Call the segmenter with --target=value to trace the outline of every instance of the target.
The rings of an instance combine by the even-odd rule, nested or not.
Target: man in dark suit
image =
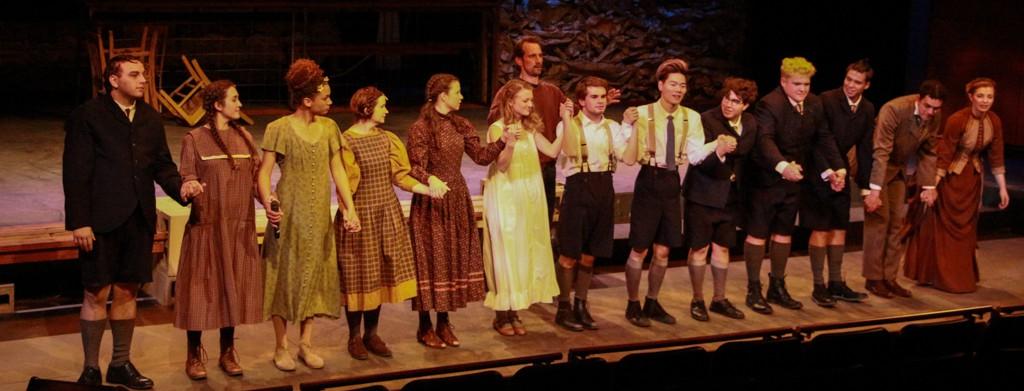
[[[97,385],[102,383],[98,362],[98,353],[108,316],[106,302],[112,292],[113,300],[109,316],[113,339],[113,353],[105,381],[139,389],[147,389],[153,386],[152,380],[141,375],[129,360],[136,308],[135,299],[140,285],[152,280],[152,243],[156,222],[154,181],[178,201],[201,192],[201,185],[192,181],[185,188],[167,146],[164,128],[159,113],[142,101],[147,82],[142,62],[132,56],[117,56],[110,59],[104,73],[108,94],[98,96],[75,109],[65,126],[66,134],[63,161],[63,181],[65,197],[66,226],[80,249],[83,285],[85,289],[80,321],[85,361],[79,383]]]
[[[906,249],[899,238],[907,211],[906,198],[906,183],[910,174],[907,163],[913,159],[917,159],[916,178],[917,184],[921,186],[920,199],[930,207],[937,197],[935,168],[936,160],[935,150],[941,122],[941,108],[947,92],[940,82],[928,79],[920,85],[919,93],[893,99],[885,104],[880,111],[874,134],[873,163],[870,176],[869,193],[864,200],[865,212],[864,237],[863,274],[866,280],[866,290],[878,296],[890,299],[893,295],[910,298],[911,292],[898,284],[896,280],[900,261]]]
[[[756,105],[755,114],[759,129],[758,142],[753,158],[757,166],[749,177],[754,182],[746,226],[748,235],[744,247],[744,255],[747,262],[748,280],[747,305],[755,311],[766,314],[773,312],[769,302],[791,309],[802,309],[802,303],[792,298],[785,286],[785,271],[791,245],[791,237],[799,204],[800,180],[828,180],[834,188],[842,189],[846,174],[834,140],[825,120],[821,100],[810,92],[810,79],[815,72],[814,66],[802,57],[784,58],[781,68],[780,87],[763,97]],[[831,176],[818,178],[818,173],[809,173],[811,177],[805,179],[803,169],[811,148],[820,150],[825,161],[832,170]],[[760,270],[765,251],[765,243],[770,234],[772,242],[770,253],[771,271],[766,303],[760,291]]]
[[[690,167],[686,176],[683,193],[686,203],[684,210],[684,226],[689,248],[688,265],[693,292],[690,313],[693,318],[700,321],[708,321],[709,317],[703,296],[703,281],[707,266],[708,249],[711,248],[711,266],[714,291],[710,306],[711,311],[735,319],[743,319],[745,315],[733,306],[725,296],[725,289],[729,260],[729,249],[736,243],[736,227],[742,217],[743,168],[756,142],[757,126],[754,116],[744,111],[757,99],[757,86],[753,81],[737,78],[726,78],[719,93],[721,100],[720,105],[701,114],[705,140],[720,140],[716,147],[715,154]]]
[[[804,181],[801,198],[800,225],[812,231],[809,241],[809,252],[814,284],[812,299],[816,304],[825,307],[834,307],[837,300],[859,302],[867,298],[866,294],[854,291],[846,285],[842,277],[842,263],[845,246],[845,237],[850,218],[851,196],[849,187],[837,193],[826,181]],[[864,97],[863,92],[870,87],[873,70],[867,60],[860,60],[848,65],[842,87],[827,91],[821,95],[825,116],[843,162],[843,168],[850,172],[852,167],[856,167],[856,181],[862,192],[867,192],[872,160],[872,139],[875,115],[875,105]],[[830,170],[821,151],[813,149],[808,171],[826,176],[831,175]],[[851,162],[846,153],[856,146],[856,160]],[[828,286],[826,287],[824,274],[826,254],[828,259]]]

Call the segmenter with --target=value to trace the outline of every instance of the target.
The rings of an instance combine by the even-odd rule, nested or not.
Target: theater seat
[[[636,390],[659,391],[691,389],[701,389],[708,385],[707,380],[710,374],[710,354],[701,347],[689,347],[691,348],[629,354],[614,364],[614,390]]]

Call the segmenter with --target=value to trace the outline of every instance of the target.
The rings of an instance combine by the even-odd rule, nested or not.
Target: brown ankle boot
[[[207,360],[206,353],[201,344],[195,349],[188,349],[185,371],[188,377],[193,380],[201,380],[207,378],[207,372],[205,368],[205,363]]]
[[[230,346],[221,352],[219,360],[219,366],[224,372],[230,376],[240,376],[243,374],[243,370],[238,361],[238,357],[237,352],[233,346]]]

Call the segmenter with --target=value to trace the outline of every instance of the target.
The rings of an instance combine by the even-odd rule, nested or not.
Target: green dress
[[[310,127],[319,129],[317,140],[305,140],[295,132],[295,127],[301,123],[287,115],[268,124],[262,146],[263,150],[276,152],[281,175],[275,189],[284,215],[280,224],[280,238],[275,238],[273,227],[268,225],[264,239],[264,318],[276,315],[293,322],[316,316],[340,317],[339,277],[331,212],[331,187],[330,158],[340,147],[340,130],[332,119],[317,116]]]

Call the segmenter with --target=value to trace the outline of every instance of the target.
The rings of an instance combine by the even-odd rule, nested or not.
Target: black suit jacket
[[[151,230],[155,230],[156,215],[154,181],[159,184],[168,195],[180,202],[181,179],[167,145],[164,127],[159,113],[142,101],[137,101],[134,121],[129,122],[128,117],[108,95],[101,95],[85,103],[74,110],[65,125],[66,134],[63,161],[63,181],[65,197],[65,223],[67,231],[89,226],[96,232],[109,232],[124,223],[137,207],[141,208]]]
[[[860,189],[868,189],[873,159],[873,137],[875,124],[876,110],[874,104],[865,97],[861,99],[856,113],[852,112],[844,92],[840,89],[828,90],[820,96],[823,104],[827,123],[835,139],[840,156],[844,164],[842,168],[849,170],[850,165],[848,159],[847,153],[852,147],[857,146],[856,156],[858,169],[855,180]],[[824,155],[815,149],[812,162],[819,173],[827,169]]]
[[[780,87],[763,97],[755,106],[755,115],[759,128],[758,140],[753,157],[758,167],[751,176],[755,185],[762,187],[781,186],[792,192],[798,191],[799,186],[786,180],[775,170],[775,166],[782,161],[794,161],[804,168],[803,175],[805,180],[816,180],[821,181],[820,172],[813,172],[808,169],[808,157],[812,149],[819,151],[830,167],[837,169],[843,166],[834,138],[828,128],[821,99],[810,93],[804,101],[804,115],[799,114]]]
[[[738,189],[742,188],[744,179],[744,169],[749,155],[756,143],[758,130],[757,123],[753,115],[745,112],[741,117],[742,135],[738,135],[729,124],[718,106],[700,114],[704,130],[705,140],[710,141],[717,139],[721,134],[737,138],[737,149],[726,155],[724,162],[713,152],[698,165],[691,165],[684,182],[684,196],[686,200],[710,207],[723,208],[730,204],[739,205],[740,196]]]

